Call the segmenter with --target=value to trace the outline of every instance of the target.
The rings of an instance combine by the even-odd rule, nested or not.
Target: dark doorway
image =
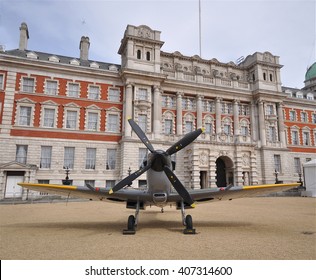
[[[227,186],[226,175],[226,168],[224,160],[220,158],[219,157],[216,161],[216,181],[217,187],[225,187]]]
[[[201,189],[204,189],[208,187],[207,180],[207,171],[200,171],[200,185]]]

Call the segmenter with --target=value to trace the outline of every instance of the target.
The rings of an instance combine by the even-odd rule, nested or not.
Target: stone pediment
[[[26,170],[37,169],[37,166],[35,165],[29,164],[25,164],[14,161],[6,163],[3,164],[0,164],[0,170],[9,170],[7,171],[14,170],[12,171]]]

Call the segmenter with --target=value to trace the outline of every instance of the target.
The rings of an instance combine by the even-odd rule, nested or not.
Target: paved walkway
[[[173,208],[165,207],[165,213],[160,213],[160,209],[154,207],[140,212],[139,226],[136,235],[127,236],[122,234],[122,229],[126,227],[127,217],[134,212],[119,204],[99,202],[87,202],[51,203],[8,205],[0,205],[0,259],[152,259],[284,259],[316,259],[316,198],[298,197],[259,197],[197,205],[196,209],[188,211],[193,217],[194,226],[197,231],[196,235],[182,235],[181,213]]]

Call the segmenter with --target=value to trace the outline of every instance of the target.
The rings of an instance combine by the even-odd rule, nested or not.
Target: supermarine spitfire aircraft
[[[173,164],[171,156],[190,144],[205,130],[198,129],[185,135],[185,136],[165,151],[161,150],[155,150],[147,137],[135,121],[129,119],[128,121],[134,131],[150,152],[139,170],[131,174],[118,183],[110,190],[103,188],[95,188],[89,185],[81,186],[73,186],[49,184],[19,183],[20,186],[37,191],[68,196],[86,198],[93,200],[120,202],[126,203],[127,208],[136,210],[135,216],[131,214],[128,218],[127,229],[122,231],[125,234],[134,234],[138,221],[138,215],[140,210],[153,205],[159,207],[163,213],[163,207],[169,205],[181,210],[182,216],[182,221],[185,228],[183,232],[186,234],[195,234],[195,229],[193,228],[192,215],[185,215],[185,209],[194,208],[196,203],[227,200],[231,200],[237,198],[247,197],[276,192],[293,188],[299,186],[299,183],[263,185],[251,186],[231,186],[224,188],[215,188],[192,190],[188,191],[179,180],[173,172]],[[147,171],[147,190],[128,188],[131,182]],[[176,191],[172,191],[172,186]]]

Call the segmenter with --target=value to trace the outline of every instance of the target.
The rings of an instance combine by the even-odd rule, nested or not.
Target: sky
[[[200,46],[202,58],[208,60],[215,58],[224,63],[235,62],[241,57],[246,57],[256,52],[263,52],[268,51],[280,57],[282,86],[300,88],[304,87],[305,70],[316,61],[316,50],[315,46],[316,36],[316,0],[200,0],[200,14],[199,10],[199,0],[67,0],[0,0],[0,45],[4,46],[6,50],[17,49],[19,42],[19,28],[22,22],[27,22],[29,33],[28,50],[30,50],[74,57],[79,57],[79,44],[81,36],[88,36],[90,40],[89,60],[120,64],[121,60],[118,50],[127,25],[146,25],[155,30],[161,31],[161,40],[165,42],[161,51],[170,52],[178,51],[187,56],[200,55]],[[199,36],[201,32],[201,46]]]

